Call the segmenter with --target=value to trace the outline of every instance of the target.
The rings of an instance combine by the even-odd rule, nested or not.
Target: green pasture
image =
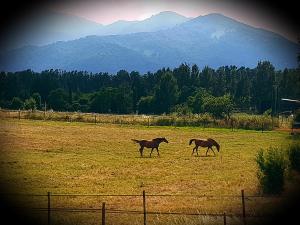
[[[267,148],[271,146],[285,146],[292,141],[289,132],[241,130],[189,127],[161,127],[133,125],[100,124],[73,122],[2,119],[0,123],[1,151],[1,185],[7,187],[7,191],[15,193],[56,194],[141,194],[144,189],[147,194],[163,194],[178,195],[178,197],[149,197],[147,203],[148,209],[153,211],[208,212],[222,212],[241,213],[241,202],[239,197],[225,198],[217,198],[225,195],[240,196],[242,188],[247,195],[259,195],[260,191],[256,174],[257,168],[254,158],[258,150]],[[108,206],[115,208],[141,210],[141,197],[70,197],[58,196],[53,198],[52,204],[56,206],[71,207],[100,207],[101,202],[106,201]],[[210,138],[217,140],[221,146],[220,153],[215,150],[216,156],[211,152],[205,157],[206,149],[199,149],[200,156],[191,156],[193,145],[189,146],[189,140],[193,138]],[[138,145],[130,139],[152,139],[156,137],[166,137],[169,142],[160,144],[160,158],[154,151],[150,159],[148,148],[144,152],[144,158],[139,157]],[[259,202],[255,200],[247,202],[247,210],[252,212],[260,207],[267,209],[277,199],[268,201],[264,200]],[[37,197],[30,199],[25,197],[17,199],[22,203],[45,206],[47,198]],[[192,195],[201,195],[216,196],[216,198],[197,198]]]

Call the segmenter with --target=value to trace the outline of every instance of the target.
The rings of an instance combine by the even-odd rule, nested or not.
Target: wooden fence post
[[[264,121],[262,124],[262,134],[264,130]]]
[[[46,112],[47,108],[46,103],[45,101],[44,108],[44,121],[46,118]]]
[[[228,224],[226,222],[226,213],[224,211],[223,216],[224,225]]]
[[[47,224],[50,225],[51,223],[51,200],[50,202],[51,198],[50,200],[51,193],[49,191],[47,195],[48,197],[48,209],[47,213],[48,211]]]
[[[21,117],[21,112],[19,108],[18,115],[19,121]]]
[[[96,113],[95,115],[94,113],[94,119],[95,125],[97,122]]]
[[[246,218],[245,205],[245,201],[244,190],[241,190],[242,197],[241,195],[242,199],[242,212],[243,214],[242,213],[243,219],[243,224],[246,225]]]
[[[105,225],[105,220],[106,222],[105,217],[105,202],[103,202],[102,205],[102,225]]]
[[[146,225],[146,197],[145,190],[143,190],[143,205],[144,219],[144,225]]]

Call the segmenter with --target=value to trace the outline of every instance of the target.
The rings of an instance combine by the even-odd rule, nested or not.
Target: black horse
[[[151,148],[150,158],[151,156],[151,155],[154,149],[156,149],[159,157],[159,152],[158,148],[160,143],[163,142],[169,143],[166,138],[162,137],[164,138],[157,138],[150,140],[152,141],[144,140],[137,140],[133,139],[131,140],[139,144],[140,145],[140,149],[139,150],[142,158],[143,156],[143,151],[144,147],[149,148]]]
[[[195,141],[195,147],[193,149],[192,156],[194,152],[196,149],[197,156],[198,154],[198,148],[201,147],[207,147],[206,155],[207,157],[207,154],[209,150],[209,149],[213,151],[213,152],[215,156],[215,153],[212,148],[214,146],[216,147],[218,152],[219,152],[220,148],[220,145],[213,139],[209,138],[205,140],[201,139],[192,139],[189,141],[189,145],[191,145],[193,141],[194,143]]]

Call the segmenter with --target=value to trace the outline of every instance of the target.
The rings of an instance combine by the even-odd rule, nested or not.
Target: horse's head
[[[220,151],[220,146],[214,139],[208,138],[207,140],[214,146],[216,147],[218,152]]]
[[[164,142],[169,143],[167,139],[163,137],[162,139],[161,137],[161,141]]]
[[[220,146],[215,140],[213,145],[216,147],[216,148],[219,153],[220,150]]]
[[[163,142],[169,143],[167,139],[163,137],[159,138],[152,139],[154,140],[152,141],[156,141],[160,143]]]
[[[216,146],[218,153],[220,150],[220,145],[218,144],[214,146]]]

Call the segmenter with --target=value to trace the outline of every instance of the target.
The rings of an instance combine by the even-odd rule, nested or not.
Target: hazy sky
[[[53,10],[79,16],[105,25],[112,23],[118,20],[141,20],[149,17],[162,11],[173,11],[188,17],[195,17],[212,13],[220,13],[256,27],[267,29],[283,35],[291,40],[296,40],[298,31],[285,21],[284,17],[272,8],[265,4],[257,3],[257,1],[236,0],[150,0],[87,0],[85,1],[60,1],[50,5],[47,7]]]

